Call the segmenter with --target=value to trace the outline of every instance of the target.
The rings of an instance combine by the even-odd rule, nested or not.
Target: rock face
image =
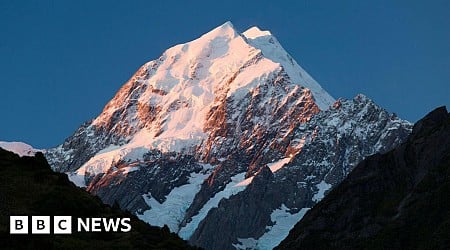
[[[351,100],[335,100],[297,64],[270,33],[254,27],[239,35],[230,23],[226,23],[191,42],[175,46],[165,51],[161,57],[142,66],[107,105],[98,117],[82,126],[60,146],[46,151],[46,155],[54,170],[67,173],[73,182],[99,197],[108,204],[118,203],[120,207],[138,215],[141,219],[153,225],[167,226],[192,244],[208,249],[258,248],[263,249],[273,248],[287,235],[290,228],[330,189],[344,178],[359,161],[376,152],[385,152],[400,144],[411,131],[411,124],[385,111],[362,94]],[[219,229],[222,237],[216,237]]]
[[[301,140],[303,145],[300,152],[292,156],[288,155],[280,160],[270,163],[266,163],[272,171],[272,175],[265,174],[261,178],[258,173],[245,190],[221,202],[217,208],[211,210],[190,239],[192,243],[203,246],[213,246],[218,249],[229,249],[226,244],[231,241],[238,248],[247,248],[271,249],[286,236],[289,230],[301,217],[307,209],[311,207],[324,196],[325,192],[341,181],[353,168],[359,162],[369,155],[379,152],[385,152],[401,142],[409,133],[409,126],[385,112],[364,96],[360,95],[351,101],[339,100],[335,106],[314,116],[308,123],[296,127],[291,140]],[[222,228],[227,233],[218,240],[214,236],[216,227]],[[286,210],[276,218],[278,210]],[[289,218],[283,222],[282,218]],[[262,222],[266,226],[259,226]],[[269,162],[270,156],[265,161]]]
[[[305,215],[303,219],[298,223],[277,249],[449,249],[450,245],[450,201],[449,197],[450,187],[450,116],[445,108],[441,106],[415,124],[413,131],[405,143],[384,154],[377,154],[369,157],[363,161],[348,175],[346,179]]]

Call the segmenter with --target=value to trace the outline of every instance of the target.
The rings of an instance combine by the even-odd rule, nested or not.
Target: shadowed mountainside
[[[292,229],[288,237],[279,245],[278,249],[450,249],[450,116],[444,106],[434,110],[414,125],[413,131],[407,141],[400,146],[385,154],[376,154],[363,161],[349,174],[347,178],[306,214],[302,220]]]

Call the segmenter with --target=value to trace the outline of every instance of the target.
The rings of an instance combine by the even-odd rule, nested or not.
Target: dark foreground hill
[[[168,228],[153,227],[141,221],[134,216],[119,209],[105,205],[96,197],[77,187],[69,181],[66,175],[53,172],[42,154],[38,152],[35,157],[22,157],[0,148],[0,249],[190,249],[188,245],[176,235],[169,232]],[[45,215],[50,216],[59,215],[72,216],[72,220],[79,217],[86,218],[98,217],[119,218],[130,217],[132,230],[126,233],[119,232],[113,233],[109,232],[95,233],[78,232],[68,235],[34,235],[30,234],[24,235],[9,235],[9,219],[10,215]]]
[[[440,107],[415,124],[412,134],[405,143],[393,150],[385,154],[376,154],[361,162],[348,176],[345,180],[332,191],[319,203],[304,216],[277,249],[450,249],[450,117],[445,107]]]

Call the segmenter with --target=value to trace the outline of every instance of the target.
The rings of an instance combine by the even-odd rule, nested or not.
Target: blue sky
[[[254,25],[272,32],[289,53],[334,97],[352,98],[358,93],[363,93],[391,112],[395,112],[401,117],[414,122],[437,106],[445,105],[450,106],[450,27],[450,1],[369,1],[273,1],[63,1],[24,1],[2,0],[0,4],[0,103],[2,110],[0,129],[0,140],[15,141],[24,141],[38,148],[46,148],[62,143],[80,124],[97,116],[107,102],[130,76],[144,63],[156,58],[166,49],[176,44],[190,41],[229,20],[242,32]]]

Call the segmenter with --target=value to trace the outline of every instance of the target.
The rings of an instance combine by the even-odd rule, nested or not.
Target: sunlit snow
[[[12,142],[0,141],[0,148],[2,148],[8,151],[10,151],[19,155],[20,156],[34,156],[36,152],[40,152],[42,150],[35,149],[31,146],[22,142]]]
[[[311,90],[315,100],[320,109],[325,110],[329,108],[333,104],[335,100],[300,66],[297,63],[284,49],[274,36],[268,31],[262,31],[257,27],[253,27],[242,33],[248,40],[249,44],[261,50],[265,57],[275,62],[280,63],[293,81]]]
[[[290,162],[291,158],[286,158],[282,159],[278,161],[271,163],[267,164],[267,165],[273,173],[279,170],[280,169],[286,164]]]

